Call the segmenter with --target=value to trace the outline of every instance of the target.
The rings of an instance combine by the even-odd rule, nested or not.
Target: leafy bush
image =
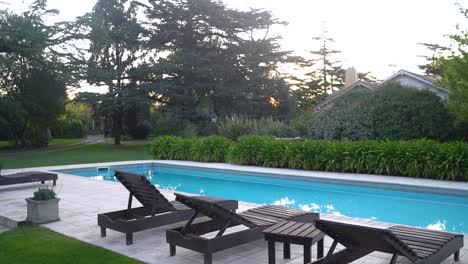
[[[267,135],[276,137],[281,138],[295,137],[299,136],[299,132],[283,122],[276,121],[270,123],[265,126],[262,127],[259,132],[260,135]]]
[[[128,131],[132,139],[145,139],[150,135],[151,131],[151,127],[149,124],[145,123],[140,123],[142,124],[139,124],[134,128]]]
[[[258,162],[260,154],[261,149],[270,138],[269,137],[254,135],[244,136],[239,138],[236,144],[231,147],[228,156],[228,160],[233,163],[237,164],[250,165],[259,165]]]
[[[300,136],[306,136],[307,134],[307,128],[306,124],[317,114],[313,111],[306,111],[302,113],[301,114],[301,115],[291,121],[291,127],[298,132]]]
[[[453,118],[445,107],[441,99],[434,93],[430,91],[404,88],[396,84],[390,84],[379,89],[371,96],[369,104],[374,127],[375,138],[379,139],[404,140],[421,138],[442,139],[446,139],[452,127]]]
[[[56,194],[54,190],[46,187],[42,187],[35,191],[33,195],[33,200],[38,201],[44,201],[51,200],[56,198]]]
[[[175,136],[162,136],[154,139],[151,146],[151,153],[155,159],[168,160],[190,160],[191,158],[190,152],[193,141],[192,140]]]
[[[372,123],[371,113],[369,111],[369,102],[370,92],[366,91],[352,91],[338,98],[331,107],[313,115],[305,124],[308,137],[316,139],[329,139],[352,140],[360,140],[373,138]]]
[[[224,137],[216,136],[207,137],[196,139],[194,139],[192,145],[191,150],[191,154],[192,160],[206,162],[224,162],[229,149],[232,143],[232,141]]]
[[[288,159],[287,152],[290,141],[286,140],[282,140],[271,138],[266,138],[261,145],[257,154],[257,159],[256,161],[257,165],[268,167],[287,167],[287,161]]]
[[[53,129],[53,136],[56,138],[82,138],[84,135],[84,128],[82,122],[79,120],[67,120],[60,125],[60,126]]]
[[[181,130],[181,125],[180,127],[179,121],[174,114],[157,111],[155,111],[151,113],[151,124],[153,128],[152,133],[152,135],[156,136],[171,135],[176,135],[177,132]]]
[[[152,146],[152,153],[156,159],[177,159],[203,161],[215,161],[220,162],[227,161],[237,164],[325,171],[405,176],[446,180],[455,180],[468,181],[468,144],[461,142],[440,143],[432,140],[395,141],[330,141],[322,140],[314,141],[310,140],[298,141],[280,140],[265,136],[251,135],[241,137],[236,141],[231,141],[222,137],[213,137],[194,139],[189,139],[167,136],[154,139]]]
[[[193,138],[198,136],[199,134],[199,130],[198,126],[194,123],[189,121],[184,121],[182,124],[182,129],[179,131],[178,131],[177,135],[188,138]]]
[[[192,122],[183,119],[179,116],[173,113],[156,111],[151,114],[151,125],[153,128],[151,134],[155,136],[171,135],[175,135],[185,137],[196,137],[199,133],[197,125]]]
[[[439,97],[432,92],[403,87],[396,84],[390,84],[375,91],[353,91],[340,96],[332,105],[318,113],[314,114],[306,123],[307,136],[314,139],[339,140],[387,139],[394,140],[407,140],[425,138],[443,140],[449,137],[452,126],[452,118]]]
[[[259,125],[257,120],[246,118],[239,116],[235,115],[225,119],[218,124],[218,134],[233,140],[237,140],[240,137],[245,135],[256,134],[258,130]]]

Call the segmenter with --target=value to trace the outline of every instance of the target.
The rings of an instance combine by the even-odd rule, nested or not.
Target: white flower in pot
[[[34,192],[33,198],[27,198],[27,221],[34,224],[43,224],[58,221],[60,220],[59,215],[59,203],[60,199],[58,198],[56,193],[53,188],[51,188],[47,185],[43,186],[40,186],[38,190]]]

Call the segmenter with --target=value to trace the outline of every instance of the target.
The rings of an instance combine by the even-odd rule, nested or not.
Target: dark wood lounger
[[[56,186],[56,182],[58,178],[57,174],[42,172],[33,171],[31,172],[23,172],[14,174],[6,175],[1,175],[0,178],[0,186],[19,184],[36,182],[40,182],[43,184],[47,181],[53,181],[53,185]]]
[[[110,229],[116,231],[121,232],[126,234],[126,244],[129,245],[133,243],[133,233],[180,222],[188,220],[193,214],[193,210],[186,206],[178,202],[170,202],[142,175],[131,173],[116,171],[115,176],[126,188],[129,192],[129,197],[127,209],[113,212],[98,214],[98,224],[101,229],[101,236],[106,237],[106,229]],[[202,197],[204,199],[218,203],[229,210],[236,210],[238,207],[238,202],[234,200],[228,200],[211,197]],[[134,197],[143,205],[142,207],[132,208],[132,198]]]
[[[399,255],[408,258],[412,263],[425,264],[438,264],[454,253],[455,261],[459,261],[459,251],[463,246],[463,235],[445,232],[402,226],[393,226],[387,229],[382,229],[347,223],[343,223],[325,220],[317,220],[316,226],[334,240],[329,252],[326,256],[312,263],[315,264],[346,264],[361,258],[375,251],[378,251],[392,254],[391,264],[395,263]],[[344,246],[344,250],[334,253],[335,248],[338,243]]]
[[[301,222],[312,222],[320,217],[318,214],[306,212],[301,210],[271,205],[251,209],[239,214],[230,211],[216,204],[202,200],[197,197],[190,197],[176,193],[176,200],[192,208],[195,212],[190,220],[183,227],[172,229],[166,231],[166,239],[170,246],[170,255],[174,256],[176,252],[176,246],[183,247],[204,254],[204,264],[212,264],[212,254],[216,252],[220,251],[253,241],[263,237],[262,231],[267,228],[277,223],[287,220]],[[227,234],[225,234],[226,228],[244,225],[247,229]],[[193,221],[198,214],[202,214],[210,218],[211,220],[193,224]],[[212,232],[217,232],[216,236],[212,238],[201,237]]]

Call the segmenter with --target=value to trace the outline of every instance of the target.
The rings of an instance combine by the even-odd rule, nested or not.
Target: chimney
[[[348,87],[352,85],[358,81],[358,76],[357,72],[355,68],[352,67],[345,70],[345,87]]]

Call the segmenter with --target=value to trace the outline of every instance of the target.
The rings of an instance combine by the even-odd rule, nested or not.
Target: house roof
[[[405,75],[413,78],[430,85],[441,91],[448,92],[448,88],[437,86],[439,85],[433,84],[437,81],[435,78],[418,74],[414,73],[404,70],[399,70],[398,72],[381,82],[383,83],[380,84],[384,84],[391,81],[400,76]]]
[[[391,81],[400,76],[405,75],[425,83],[430,85],[439,90],[444,92],[448,92],[448,88],[441,87],[434,84],[436,79],[426,76],[414,73],[404,70],[399,70],[398,72],[381,82],[367,82],[359,81],[349,86],[343,88],[338,91],[331,94],[324,101],[317,105],[315,109],[318,110],[330,103],[343,94],[358,87],[362,87],[371,90],[373,90],[382,85]]]
[[[340,96],[345,93],[359,87],[365,88],[371,90],[373,90],[379,86],[379,84],[377,83],[358,81],[357,82],[349,86],[343,88],[331,94],[322,102],[316,106],[316,110],[318,110],[329,103],[333,101]]]

